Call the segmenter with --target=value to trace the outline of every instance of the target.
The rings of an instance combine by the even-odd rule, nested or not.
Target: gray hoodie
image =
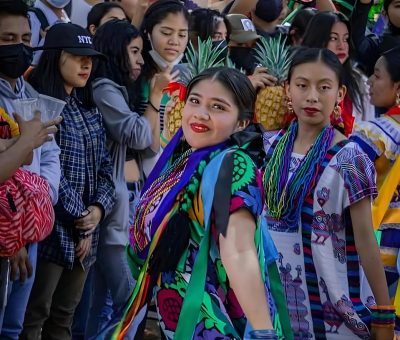
[[[101,225],[99,245],[127,245],[129,232],[128,230],[129,202],[128,192],[124,175],[124,168],[127,148],[141,151],[146,149],[152,144],[152,133],[150,123],[146,118],[131,110],[128,104],[129,103],[127,89],[106,78],[98,78],[93,83],[93,97],[96,104],[103,117],[105,127],[107,135],[107,145],[113,164],[113,178],[115,186],[116,198],[115,204],[113,210],[104,220]]]
[[[44,144],[40,147],[34,150],[32,163],[28,166],[24,166],[24,168],[37,174],[46,179],[50,187],[50,194],[53,205],[57,204],[58,196],[58,191],[61,171],[59,158],[60,150],[55,141],[53,140]],[[1,78],[0,79],[0,108],[3,108],[9,116],[13,117],[14,108],[12,102],[14,99],[33,98],[38,97],[38,93],[27,83],[26,83],[21,76],[17,81],[15,92],[11,87],[9,82]]]

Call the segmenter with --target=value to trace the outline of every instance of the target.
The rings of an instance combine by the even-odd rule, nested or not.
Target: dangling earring
[[[288,97],[287,105],[288,113],[291,115],[295,114],[294,113],[293,104],[290,97]]]
[[[341,109],[339,105],[337,104],[339,103],[335,103],[335,106],[333,112],[334,116],[334,120],[336,121],[340,121],[342,116],[341,115]]]
[[[400,106],[400,93],[397,93],[396,100],[396,106]]]
[[[333,112],[333,113],[331,116],[331,124],[336,127],[343,128],[344,128],[344,122],[343,122],[341,109],[337,102],[336,104],[335,102],[335,106]]]

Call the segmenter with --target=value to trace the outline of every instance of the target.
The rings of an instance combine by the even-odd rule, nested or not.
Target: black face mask
[[[16,79],[23,75],[24,72],[28,69],[31,64],[33,57],[33,52],[32,48],[21,43],[21,44],[4,45],[0,46],[0,73],[12,79]]]
[[[252,74],[257,64],[257,61],[255,57],[253,49],[245,47],[230,47],[229,52],[229,56],[232,61],[235,65],[236,68],[245,70],[248,75]]]
[[[221,40],[217,41],[213,41],[212,43],[213,49],[217,49],[222,51],[221,52],[218,58],[220,60],[225,60],[228,55],[228,51],[227,44],[226,40]]]

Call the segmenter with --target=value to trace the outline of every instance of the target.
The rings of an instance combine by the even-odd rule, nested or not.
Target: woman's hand
[[[103,212],[102,211],[98,206],[94,205],[91,205],[93,206],[89,206],[82,214],[82,217],[76,220],[75,221],[75,227],[82,230],[86,231],[89,233],[95,229],[100,222],[102,217]]]
[[[249,79],[253,86],[256,90],[264,88],[267,86],[275,86],[277,81],[277,78],[269,74],[268,73],[267,69],[263,67],[257,67],[252,75],[248,76]]]
[[[87,238],[79,240],[79,242],[75,250],[75,254],[77,258],[78,257],[81,263],[89,254],[91,249],[92,239],[92,235],[91,235],[87,237]]]
[[[156,106],[160,104],[163,91],[168,85],[169,83],[179,81],[179,69],[172,73],[172,66],[168,66],[165,70],[155,74],[152,79],[150,85],[150,99],[152,103]]]
[[[33,119],[28,121],[24,120],[22,117],[15,113],[14,114],[15,119],[19,126],[20,134],[20,138],[24,139],[28,143],[32,144],[32,149],[36,149],[48,141],[51,141],[53,137],[51,136],[57,132],[57,125],[62,121],[62,117],[60,116],[52,120],[46,122],[42,122],[40,118],[41,117],[40,112],[36,111],[34,115]]]

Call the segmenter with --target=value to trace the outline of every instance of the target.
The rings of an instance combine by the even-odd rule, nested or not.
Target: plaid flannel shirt
[[[67,103],[63,111],[63,120],[59,126],[55,139],[61,150],[60,158],[61,172],[61,178],[59,190],[59,200],[55,207],[56,219],[52,233],[39,244],[39,257],[62,266],[71,269],[77,259],[75,255],[75,249],[79,240],[84,238],[82,231],[75,228],[74,221],[81,217],[83,211],[90,205],[97,205],[102,207],[104,212],[103,218],[110,212],[114,204],[115,192],[112,178],[113,168],[106,146],[106,138],[101,115],[97,109],[88,110],[84,109],[80,101],[75,96],[70,96],[65,99]],[[86,269],[95,262],[97,246],[99,237],[99,228],[93,233],[91,251],[82,264]]]

